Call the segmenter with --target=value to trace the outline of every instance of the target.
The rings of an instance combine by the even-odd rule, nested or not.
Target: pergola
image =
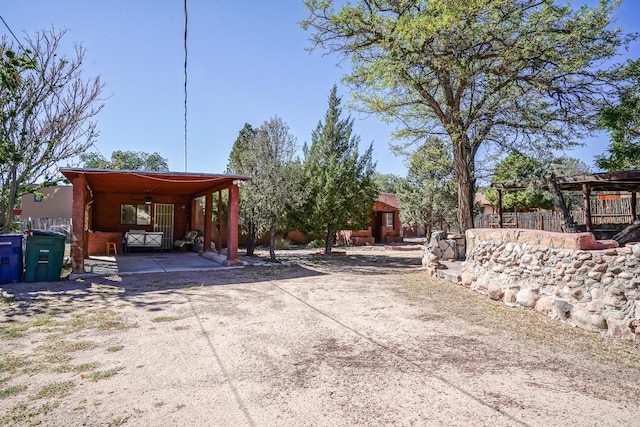
[[[598,192],[611,191],[625,191],[631,193],[631,216],[635,219],[637,214],[636,209],[637,192],[640,191],[640,170],[630,170],[605,173],[600,173],[567,177],[559,177],[555,178],[558,188],[565,191],[577,191],[582,192],[584,204],[584,220],[587,232],[592,232],[593,228],[591,210],[589,199],[592,191]],[[499,228],[503,228],[503,219],[502,196],[502,191],[512,191],[525,190],[531,185],[537,188],[545,189],[549,190],[547,181],[535,181],[531,183],[507,184],[498,183],[491,186],[497,189],[498,202]]]
[[[120,203],[131,203],[131,200],[140,200],[149,205],[156,202],[178,206],[175,228],[180,234],[193,227],[198,198],[205,196],[204,251],[210,251],[213,228],[213,194],[217,192],[219,197],[224,189],[228,191],[228,201],[226,231],[227,249],[226,264],[238,264],[238,241],[239,183],[251,179],[247,176],[197,173],[127,171],[119,170],[68,168],[60,168],[61,173],[73,184],[72,232],[73,236],[72,249],[73,272],[84,272],[84,259],[88,257],[87,249],[88,232],[102,221],[102,228],[113,228],[105,231],[127,232],[126,227],[113,220],[114,211],[119,216]],[[218,211],[222,213],[222,197],[218,198]]]

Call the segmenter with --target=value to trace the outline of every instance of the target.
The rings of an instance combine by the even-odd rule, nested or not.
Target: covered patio
[[[222,262],[226,265],[238,265],[238,238],[239,184],[251,178],[247,176],[194,173],[164,172],[149,172],[74,168],[60,168],[61,172],[73,186],[72,231],[72,267],[74,273],[84,273],[84,261],[91,255],[103,255],[113,248],[120,254],[124,253],[123,239],[130,233],[148,235],[156,239],[148,250],[173,250],[174,241],[182,239],[188,232],[197,229],[199,217],[199,198],[204,197],[203,252],[211,252],[213,232],[217,228],[213,221],[213,194],[218,193],[218,219],[223,217],[222,195],[226,189],[227,194],[226,227],[226,256]],[[217,252],[221,255],[223,231],[217,232]]]

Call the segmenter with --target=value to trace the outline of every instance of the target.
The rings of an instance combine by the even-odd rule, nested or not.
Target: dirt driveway
[[[630,426],[639,424],[640,351],[634,343],[609,341],[525,310],[510,309],[457,285],[425,277],[419,268],[421,252],[369,248],[330,258],[315,256],[308,251],[280,251],[285,264],[206,273],[170,273],[103,278],[54,284],[23,284],[2,291],[0,342],[0,425],[269,426],[406,425],[499,426]]]

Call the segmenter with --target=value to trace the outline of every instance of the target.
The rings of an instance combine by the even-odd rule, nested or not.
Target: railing
[[[634,219],[631,212],[631,198],[626,198],[605,200],[591,199],[591,217],[594,228],[614,228],[621,224],[630,224]],[[558,232],[562,232],[563,219],[559,212],[504,212],[503,217],[502,228],[514,228],[533,229]],[[479,214],[474,221],[476,228],[499,228],[499,214]],[[580,226],[585,224],[583,211],[572,211],[571,215],[576,224]],[[640,214],[640,206],[635,211]]]

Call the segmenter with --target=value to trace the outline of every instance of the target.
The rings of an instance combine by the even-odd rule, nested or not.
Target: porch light
[[[152,201],[152,200],[151,196],[147,195],[144,198],[144,202],[146,205],[150,205]]]

